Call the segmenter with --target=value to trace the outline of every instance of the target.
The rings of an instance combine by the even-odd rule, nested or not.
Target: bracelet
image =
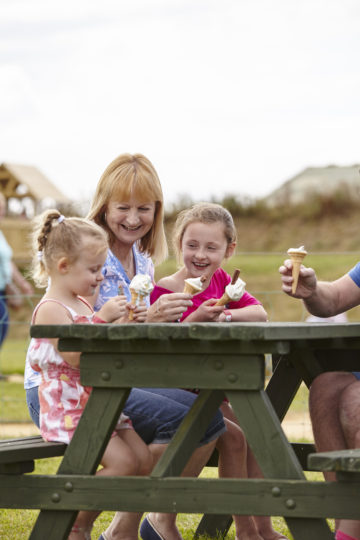
[[[230,311],[226,309],[225,308],[223,312],[225,315],[225,321],[227,322],[231,322],[232,320],[232,316],[231,311]]]

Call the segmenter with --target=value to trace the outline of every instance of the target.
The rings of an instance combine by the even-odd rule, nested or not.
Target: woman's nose
[[[137,210],[138,209],[130,209],[127,215],[126,220],[129,225],[134,225],[138,223],[139,221],[139,214]]]

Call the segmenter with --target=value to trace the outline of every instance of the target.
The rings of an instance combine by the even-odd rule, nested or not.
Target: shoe
[[[145,518],[142,522],[140,528],[140,537],[144,540],[165,540],[163,536],[155,529],[154,525],[150,522],[149,518]]]

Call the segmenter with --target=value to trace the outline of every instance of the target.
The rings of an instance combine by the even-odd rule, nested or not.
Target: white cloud
[[[144,152],[154,163],[163,181],[165,195],[170,200],[183,191],[196,199],[236,191],[262,196],[307,165],[358,162],[359,89],[360,79],[357,68],[360,9],[356,0],[330,1],[261,0],[187,1],[102,1],[54,2],[5,0],[0,7],[0,76],[1,86],[0,117],[2,128],[0,135],[0,160],[37,165],[65,192],[72,195],[92,194],[99,176],[110,160],[123,151]]]

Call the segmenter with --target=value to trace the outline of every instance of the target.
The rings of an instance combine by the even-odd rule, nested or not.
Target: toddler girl
[[[65,218],[56,210],[48,210],[36,220],[33,238],[35,250],[32,272],[37,286],[48,286],[46,293],[35,309],[32,318],[32,324],[56,324],[122,322],[127,321],[129,305],[124,296],[116,296],[105,303],[96,315],[90,305],[84,297],[90,297],[94,295],[103,278],[101,271],[106,258],[108,246],[106,233],[98,226],[92,222],[77,218]],[[80,352],[60,352],[57,347],[57,339],[32,339],[28,348],[27,359],[32,368],[41,373],[41,382],[39,387],[40,409],[40,428],[42,437],[48,441],[70,442],[90,394],[91,388],[82,386],[80,382]],[[152,460],[148,448],[132,428],[130,418],[122,414],[101,460],[103,468],[96,474],[121,476],[146,474],[151,470]],[[71,540],[90,539],[91,527],[98,513],[81,511],[69,536]],[[137,537],[136,529],[133,537]]]
[[[231,282],[231,276],[220,267],[223,261],[233,255],[236,245],[236,229],[231,214],[221,205],[209,203],[199,203],[179,213],[174,228],[173,242],[178,261],[184,265],[175,273],[159,280],[151,295],[151,302],[161,301],[161,296],[173,292],[183,292],[185,279],[194,278],[201,278],[203,289],[192,297],[192,305],[181,315],[180,322],[203,322],[207,321],[222,322],[239,321],[247,322],[254,321],[263,322],[267,320],[267,314],[257,299],[245,291],[239,300],[230,302],[225,305],[216,305],[218,299],[222,297],[226,286]],[[244,434],[230,405],[225,399],[221,407],[226,423],[227,431],[218,438],[217,445],[219,456],[219,476],[224,477],[258,477],[263,476],[247,444]],[[271,519],[266,516],[234,516],[237,540],[278,540],[287,538],[272,529]]]

